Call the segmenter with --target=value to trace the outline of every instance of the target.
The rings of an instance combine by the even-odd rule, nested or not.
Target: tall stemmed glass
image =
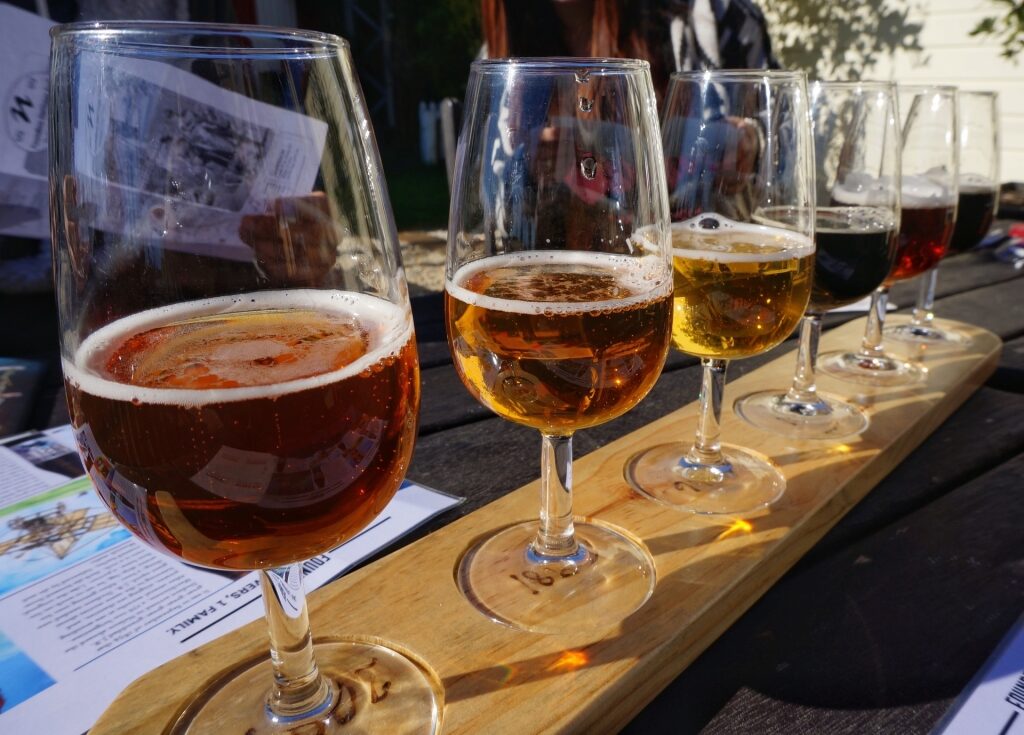
[[[807,307],[813,275],[815,202],[813,156],[805,76],[800,72],[718,71],[672,75],[663,116],[663,142],[668,163],[674,261],[674,301],[673,346],[701,359],[704,368],[696,442],[675,442],[650,448],[629,460],[624,475],[636,490],[664,504],[699,513],[743,513],[765,506],[782,495],[786,480],[767,457],[748,449],[718,442],[727,360],[762,354],[789,337]]]
[[[969,339],[960,333],[942,329],[933,324],[933,310],[938,264],[945,255],[953,233],[957,212],[959,176],[959,156],[956,87],[900,86],[900,103],[905,119],[903,129],[903,213],[901,227],[901,243],[897,266],[890,278],[893,282],[923,274],[911,322],[886,329],[886,335],[899,340],[928,344],[963,344]]]
[[[999,155],[997,97],[996,93],[959,90],[957,94],[957,145],[959,152],[958,200],[955,225],[944,257],[964,252],[978,244],[986,235],[994,217],[998,199],[998,159]],[[934,323],[933,303],[939,266],[934,266],[923,278],[912,323],[895,327],[888,333],[898,339],[935,346],[963,346],[969,342],[969,337],[960,331],[938,327]]]
[[[574,519],[572,512],[572,436],[577,430],[601,424],[626,412],[644,397],[659,376],[668,347],[672,316],[671,267],[666,193],[655,103],[647,62],[631,60],[575,59],[515,59],[474,62],[469,79],[464,130],[458,149],[450,221],[445,300],[449,341],[457,373],[475,398],[507,420],[539,430],[542,436],[540,521],[525,521],[499,531],[468,550],[458,566],[458,585],[468,600],[491,619],[532,632],[572,631],[613,625],[643,604],[654,587],[654,567],[649,553],[626,535],[600,521]]]
[[[958,95],[959,195],[955,228],[946,255],[963,253],[975,247],[987,234],[997,210],[999,186],[999,153],[998,94],[990,91],[967,91],[960,89]]]
[[[815,383],[815,364],[823,314],[829,310],[862,299],[880,286],[892,268],[896,250],[900,208],[900,140],[895,84],[884,82],[815,82],[810,87],[815,148],[817,196],[815,273],[810,302],[802,323],[795,375],[789,391],[768,390],[747,395],[734,403],[737,414],[756,427],[797,438],[814,439],[838,438],[860,433],[869,425],[866,416],[857,407],[840,398],[819,393]]]
[[[884,352],[882,334],[892,334],[884,325],[889,290],[893,283],[915,277],[936,265],[944,254],[952,231],[956,208],[957,186],[956,150],[954,142],[956,94],[955,87],[906,87],[900,84],[898,92],[902,120],[901,161],[901,211],[898,246],[893,268],[885,282],[874,294],[862,346],[858,352],[835,352],[821,355],[819,369],[833,377],[865,385],[882,386],[908,385],[920,382],[926,374],[922,367]]]
[[[403,479],[414,445],[419,399],[418,366],[409,302],[378,158],[346,43],[330,35],[265,28],[171,23],[98,23],[58,27],[53,33],[50,140],[53,240],[62,356],[71,420],[85,466],[100,496],[120,522],[147,544],[191,564],[232,571],[258,570],[269,625],[270,655],[225,663],[225,672],[212,682],[197,681],[195,698],[164,731],[253,733],[344,732],[434,733],[440,728],[440,686],[425,668],[382,644],[339,641],[312,645],[300,563],[352,537],[383,509]]]

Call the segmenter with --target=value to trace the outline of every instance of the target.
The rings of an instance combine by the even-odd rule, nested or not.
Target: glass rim
[[[328,55],[349,47],[348,42],[339,36],[323,32],[283,27],[222,23],[175,21],[103,21],[76,22],[57,25],[50,29],[50,36],[54,43],[72,39],[84,47],[101,46],[110,53],[128,56],[157,56],[178,55],[190,57],[250,57],[305,58]],[[254,45],[249,47],[229,46],[223,44],[201,45],[172,42],[171,36],[183,34],[213,38],[233,37],[246,39]]]
[[[993,99],[998,98],[1000,92],[993,90],[975,90],[958,88],[958,95],[962,96],[964,95],[988,97]]]
[[[877,80],[838,81],[819,79],[812,79],[808,78],[808,86],[818,85],[836,89],[855,89],[859,87],[897,89],[898,83],[894,81]]]
[[[690,82],[703,80],[728,81],[760,81],[766,78],[774,80],[787,81],[807,81],[806,72],[797,70],[763,69],[708,69],[704,70],[677,71],[670,74],[670,83],[677,80]]]
[[[931,92],[937,92],[955,95],[959,92],[959,88],[955,85],[941,84],[915,83],[904,84],[902,83],[897,83],[897,91],[916,94]]]
[[[585,70],[594,74],[649,70],[650,66],[646,60],[627,58],[593,57],[566,57],[553,56],[549,57],[510,57],[478,59],[471,63],[471,71],[490,72],[515,68],[521,68],[529,71],[559,73],[578,72]]]

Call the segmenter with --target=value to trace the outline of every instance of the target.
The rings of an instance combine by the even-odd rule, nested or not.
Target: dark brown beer
[[[400,485],[413,449],[419,397],[418,364],[408,314],[398,307],[370,296],[297,291],[260,294],[152,310],[112,323],[87,339],[65,371],[70,413],[85,465],[102,499],[126,526],[151,545],[199,565],[240,570],[275,567],[312,557],[351,537],[381,511]]]
[[[993,188],[960,187],[956,220],[947,255],[965,252],[976,246],[989,231],[995,214],[997,203],[997,190]]]
[[[813,283],[808,313],[821,313],[837,307],[855,302],[871,294],[885,279],[892,267],[897,245],[897,233],[893,214],[888,210],[871,207],[828,207],[816,211],[815,264]]]
[[[446,286],[446,317],[450,346],[459,375],[475,398],[508,420],[550,432],[567,432],[603,423],[626,412],[645,396],[659,376],[668,347],[672,316],[671,285],[667,272],[647,274],[640,258],[567,251],[512,254],[475,261],[460,269]]]
[[[887,281],[889,283],[915,277],[937,265],[945,254],[953,230],[955,207],[951,204],[935,206],[903,206],[901,216],[898,245],[895,263]]]

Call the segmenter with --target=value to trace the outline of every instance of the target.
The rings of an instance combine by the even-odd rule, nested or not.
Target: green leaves
[[[991,37],[999,41],[1003,48],[1001,56],[1017,63],[1017,57],[1024,49],[1024,0],[989,0],[993,4],[1004,11],[1000,15],[984,17],[968,34],[973,37],[980,36]]]
[[[897,49],[923,51],[919,39],[923,24],[908,21],[913,4],[912,0],[863,0],[846,3],[826,3],[815,0],[774,0],[769,3],[762,3],[773,39],[773,49],[785,67],[805,70],[810,74],[836,79],[856,79],[883,54],[890,54]]]

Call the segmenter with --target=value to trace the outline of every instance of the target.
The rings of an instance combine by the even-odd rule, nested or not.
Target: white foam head
[[[658,256],[635,257],[588,251],[525,251],[478,259],[464,265],[446,283],[445,288],[451,296],[465,303],[492,310],[530,315],[551,314],[570,314],[628,308],[671,293],[672,285],[671,274],[667,262]],[[463,287],[476,274],[501,268],[528,269],[537,265],[590,266],[617,277],[620,282],[634,292],[634,296],[606,301],[564,302],[516,300],[485,296]]]
[[[304,289],[298,290],[261,292],[201,300],[152,309],[123,318],[101,328],[84,340],[71,360],[62,360],[65,376],[86,393],[114,400],[190,407],[258,398],[275,397],[326,385],[357,375],[373,365],[399,352],[412,337],[412,324],[407,311],[399,306],[374,296],[349,292]],[[142,387],[121,383],[100,377],[87,369],[92,359],[134,335],[160,326],[190,318],[271,309],[305,309],[354,317],[368,333],[370,343],[366,354],[339,370],[311,377],[268,385],[210,389],[182,389]]]
[[[792,230],[755,223],[740,223],[717,214],[702,214],[685,221],[672,223],[673,240],[682,239],[699,247],[675,248],[673,252],[676,257],[698,260],[707,260],[724,263],[747,262],[769,262],[787,258],[806,257],[815,251],[814,241],[808,236]],[[749,245],[763,247],[763,252],[736,252],[733,245],[739,242]]]
[[[627,238],[627,244],[631,255],[636,256],[647,254],[657,256],[656,254],[671,246],[663,240],[667,234],[664,228],[659,225],[650,225],[638,228]]]
[[[902,208],[934,208],[955,205],[955,199],[950,187],[939,181],[924,175],[906,175],[902,177],[901,190]]]
[[[985,193],[995,191],[998,187],[995,181],[985,176],[971,173],[963,173],[959,175],[958,186],[961,193]]]
[[[896,195],[895,187],[891,178],[887,177],[874,177],[864,173],[854,173],[847,176],[841,184],[837,184],[831,191],[831,197],[836,203],[853,206],[882,206],[895,203]]]
[[[817,207],[816,233],[848,233],[852,231],[864,233],[890,232],[896,230],[896,213],[891,209],[884,207],[856,206],[841,206],[837,207]]]

